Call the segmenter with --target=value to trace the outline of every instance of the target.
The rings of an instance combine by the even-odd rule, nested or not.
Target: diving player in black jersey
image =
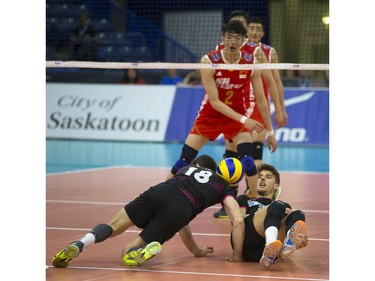
[[[151,187],[135,199],[121,208],[115,216],[106,224],[98,224],[88,233],[78,240],[71,243],[55,255],[52,260],[53,267],[64,267],[68,266],[69,261],[78,256],[86,246],[104,241],[108,238],[116,236],[126,231],[129,227],[136,226],[142,229],[141,233],[132,241],[125,246],[121,255],[122,265],[129,267],[134,267],[139,265],[151,258],[161,251],[161,245],[170,239],[178,232],[185,246],[194,256],[201,257],[213,252],[213,246],[199,247],[194,240],[189,227],[189,222],[205,209],[218,203],[222,203],[230,218],[232,227],[233,247],[233,252],[227,260],[237,262],[242,262],[242,251],[245,231],[243,216],[235,197],[234,191],[224,179],[216,173],[216,161],[207,155],[202,155],[195,159],[192,164],[181,169],[170,179]]]

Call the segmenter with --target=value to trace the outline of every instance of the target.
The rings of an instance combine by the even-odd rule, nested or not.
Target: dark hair
[[[259,173],[264,170],[269,171],[273,174],[275,178],[275,182],[276,184],[280,184],[280,175],[276,168],[273,166],[272,165],[263,163],[258,168],[258,173]]]
[[[262,25],[263,31],[265,28],[265,22],[259,17],[250,17],[248,20],[248,24],[253,23],[257,23]]]
[[[246,29],[240,21],[236,20],[233,20],[223,25],[222,28],[223,35],[225,35],[225,33],[231,33],[240,34],[243,36],[245,36],[247,34],[247,30]]]
[[[134,70],[136,75],[135,76],[133,80],[130,79],[128,75],[128,71],[131,69],[125,69],[124,72],[122,80],[123,83],[136,83],[140,78],[139,73],[137,69],[132,69]]]
[[[202,155],[198,157],[191,162],[192,165],[197,165],[197,164],[201,167],[207,168],[213,171],[216,171],[217,165],[216,161],[211,157],[207,155]]]
[[[248,14],[243,10],[235,10],[231,12],[228,17],[227,22],[231,21],[232,19],[232,18],[236,17],[240,17],[240,16],[244,17],[247,23],[248,23]]]

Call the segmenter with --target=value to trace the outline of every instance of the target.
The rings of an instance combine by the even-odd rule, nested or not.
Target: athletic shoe
[[[215,212],[213,216],[216,218],[228,218],[228,216],[224,208],[221,208],[219,211]]]
[[[282,192],[282,189],[280,185],[278,189],[275,193],[274,196],[274,201],[278,200],[281,196]]]
[[[144,248],[133,248],[129,249],[129,250],[125,256],[122,261],[122,264],[127,267],[135,267],[145,262],[145,261],[150,259],[157,254],[161,252],[162,248],[160,243],[155,241],[150,243]]]
[[[52,265],[55,267],[67,267],[70,260],[77,257],[80,253],[81,252],[83,247],[83,243],[79,241],[75,241],[63,249],[54,256],[52,260]]]
[[[287,236],[284,241],[280,256],[281,256],[282,259],[286,259],[290,258],[297,249],[305,247],[307,244],[306,226],[304,222],[300,220],[293,224],[293,225],[289,231],[288,232]]]
[[[266,245],[266,247],[264,249],[263,254],[259,262],[259,264],[267,268],[271,267],[272,263],[279,257],[280,252],[282,248],[282,242],[278,240],[276,240]]]

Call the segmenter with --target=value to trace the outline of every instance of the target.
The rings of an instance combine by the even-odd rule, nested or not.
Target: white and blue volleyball
[[[244,175],[244,171],[242,165],[242,163],[236,158],[230,157],[222,160],[219,164],[216,171],[219,176],[220,176],[230,184],[235,184],[239,182],[240,182]]]

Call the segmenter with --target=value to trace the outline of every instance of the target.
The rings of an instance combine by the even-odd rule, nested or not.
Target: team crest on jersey
[[[212,61],[216,61],[220,60],[220,54],[219,53],[215,53],[211,56],[212,60]]]
[[[247,202],[249,207],[258,206],[259,206],[259,208],[265,207],[264,206],[264,205],[257,201],[249,200]]]
[[[267,49],[271,48],[270,47],[269,45],[263,44],[262,43],[262,48]]]
[[[247,61],[252,61],[253,59],[252,55],[250,54],[244,54],[244,59]]]
[[[253,47],[258,46],[253,42],[249,42],[248,45],[251,47]]]

